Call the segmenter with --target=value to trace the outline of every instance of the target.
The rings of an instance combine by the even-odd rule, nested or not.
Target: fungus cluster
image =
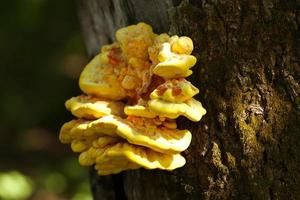
[[[67,100],[65,104],[66,108],[77,118],[63,125],[59,135],[61,143],[70,143],[72,151],[80,153],[79,164],[86,166],[94,165],[99,175],[115,174],[125,170],[138,168],[171,170],[181,167],[185,164],[185,158],[179,153],[188,148],[192,137],[190,131],[177,129],[176,118],[180,116],[184,116],[193,121],[199,121],[206,112],[201,103],[192,97],[200,91],[184,78],[192,74],[191,68],[196,64],[196,58],[190,55],[193,49],[193,41],[188,37],[170,36],[164,33],[159,35],[153,33],[151,26],[144,23],[134,25],[119,29],[116,33],[116,42],[102,47],[101,52],[90,61],[80,75],[79,85],[84,94]]]

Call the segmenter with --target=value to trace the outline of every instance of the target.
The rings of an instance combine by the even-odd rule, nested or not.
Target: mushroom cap
[[[150,94],[150,98],[153,99],[159,99],[171,102],[182,102],[186,101],[190,99],[200,91],[188,81],[184,79],[180,80],[172,79],[174,80],[168,80],[164,83],[160,85]]]
[[[154,118],[158,116],[160,117],[164,117],[172,119],[175,119],[182,115],[193,121],[200,121],[202,117],[202,116],[206,114],[206,110],[205,110],[200,102],[192,98],[188,100],[183,102],[171,102],[160,99],[153,99],[148,101],[148,105],[139,105],[139,104],[132,106],[125,106],[124,112],[128,115],[135,116]]]
[[[153,99],[148,102],[149,108],[152,111],[156,113],[160,116],[169,118],[173,119],[177,118],[181,115],[182,115],[186,117],[192,121],[200,121],[201,117],[206,114],[206,110],[202,107],[202,104],[198,101],[193,98],[181,103],[168,102],[163,100],[157,99]]]
[[[137,116],[149,118],[153,118],[157,117],[157,113],[154,112],[150,110],[148,106],[146,105],[140,105],[136,104],[138,105],[129,106],[125,106],[124,109],[125,114],[129,116]]]
[[[169,40],[170,45],[171,43],[171,51],[178,54],[186,54],[188,55],[192,53],[193,49],[193,43],[191,39],[192,38],[186,37],[188,36],[183,36],[179,37],[176,35],[174,36],[172,36]]]
[[[106,100],[106,99],[91,96],[81,95],[79,96],[70,98],[70,99],[65,102],[65,105],[68,111],[69,109],[73,115],[79,118],[92,119],[96,119],[103,116],[107,115],[112,114],[120,116],[124,116],[124,111],[123,113],[124,105],[122,102]]]
[[[60,130],[59,136],[59,140],[63,143],[65,144],[68,143],[72,142],[73,139],[70,133],[73,127],[77,125],[77,120],[71,120],[71,121],[64,123]]]
[[[106,145],[116,144],[114,143],[125,141],[124,139],[117,137],[106,136],[102,136],[100,137],[99,137],[95,140],[93,142],[93,147],[96,148],[102,148],[108,146]]]
[[[102,61],[101,57],[106,57],[106,53],[102,53],[95,56],[87,65],[82,72],[79,79],[79,85],[82,91],[87,94],[105,98],[113,100],[118,100],[122,99],[126,97],[126,91],[122,87],[119,81],[117,76],[114,72],[113,67],[109,64]]]
[[[158,58],[160,62],[154,67],[153,72],[155,74],[162,77],[167,78],[173,78],[186,77],[192,74],[192,70],[188,70],[195,65],[197,60],[196,57],[192,56],[193,55],[177,54],[171,52],[171,47],[169,43],[163,43],[161,50],[158,56]]]
[[[121,140],[120,139],[107,136],[100,137],[93,142],[93,146],[81,153],[79,157],[79,163],[84,166],[90,166],[96,163],[95,167],[100,175],[105,175],[118,173],[125,170],[132,169],[137,169],[141,167],[148,169],[155,169],[172,170],[181,167],[185,164],[185,159],[179,154],[166,154],[157,152],[152,150],[145,147],[134,145]]]
[[[153,40],[156,34],[153,33],[152,27],[146,24],[141,22],[136,25],[133,25],[122,28],[116,31],[116,39],[120,45],[121,48],[124,55],[128,58],[134,57],[139,58],[145,60],[149,58],[148,54],[148,50],[149,46],[151,46],[153,42]]]
[[[149,57],[152,62],[152,63],[156,65],[159,61],[158,59],[158,55],[160,51],[162,44],[169,41],[170,37],[168,34],[164,33],[161,34],[155,37],[153,41],[153,45],[151,45],[148,49],[148,51]]]
[[[118,143],[114,145],[107,148],[104,153],[97,157],[96,162],[96,169],[99,169],[98,172],[101,175],[105,175],[113,173],[117,173],[124,170],[131,169],[135,169],[141,166],[147,169],[152,169],[173,170],[183,166],[186,162],[184,158],[179,154],[165,154],[157,152],[147,148],[127,143]],[[134,163],[138,165],[136,165],[130,165],[130,163]],[[128,160],[130,162],[124,162],[124,160]],[[127,164],[124,169],[124,163]],[[101,168],[103,171],[102,173]]]
[[[73,140],[72,140],[71,144],[71,148],[73,151],[74,152],[82,152],[90,148],[92,145],[93,140],[89,139],[75,139]]]
[[[183,151],[187,149],[191,141],[192,137],[190,131],[186,130],[171,129],[163,127],[156,125],[146,118],[140,118],[143,124],[131,123],[127,121],[120,118],[114,117],[114,124],[117,129],[116,131],[119,136],[125,139],[130,143],[147,147],[156,151],[169,154],[176,153]]]
[[[64,137],[68,136],[68,143],[75,139],[79,139],[92,138],[104,136],[120,137],[127,140],[130,143],[143,146],[148,147],[156,151],[166,153],[177,153],[185,150],[189,145],[191,141],[191,133],[187,130],[181,130],[165,128],[161,128],[154,124],[146,121],[144,125],[139,125],[118,117],[110,115],[101,118],[97,120],[92,121],[80,120],[75,120],[78,123],[74,123],[74,120],[69,123],[74,125],[71,129],[68,124],[63,126],[60,134],[64,134]],[[63,128],[65,127],[69,128],[66,130]],[[65,132],[70,131],[67,133]]]
[[[107,136],[102,136],[95,139],[94,140],[91,146],[80,154],[79,157],[79,163],[84,166],[89,166],[95,164],[96,160],[97,157],[104,153],[105,150],[109,147],[119,142],[125,141],[120,138],[118,138]]]
[[[81,153],[80,154],[78,158],[79,164],[83,166],[90,166],[94,164],[95,164],[97,157],[103,154],[105,150],[110,146],[108,145],[106,146],[101,148],[97,148],[91,147],[87,150]]]
[[[99,121],[103,118],[99,118],[101,119],[91,121],[82,119],[72,120],[68,122],[65,123],[62,127],[60,131],[60,140],[64,143],[70,143],[72,140],[77,139],[98,138],[96,137],[105,136],[118,137],[118,136],[115,131],[115,127],[110,126],[112,125],[108,125]]]

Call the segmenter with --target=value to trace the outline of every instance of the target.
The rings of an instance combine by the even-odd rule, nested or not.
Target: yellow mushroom
[[[141,119],[144,120],[139,126],[137,123],[132,123],[128,120],[123,119],[115,116],[109,115],[93,121],[89,121],[81,120],[72,127],[68,135],[73,139],[82,139],[86,137],[91,137],[89,138],[104,136],[120,137],[127,140],[130,143],[148,147],[157,151],[167,153],[172,153],[184,151],[189,145],[191,140],[191,133],[187,130],[183,130],[171,129],[164,127],[159,127],[154,123],[152,123],[146,119]],[[67,130],[62,129],[61,133],[65,133]],[[69,122],[73,124],[73,121]]]
[[[72,142],[73,139],[70,133],[72,128],[78,123],[76,120],[72,120],[72,121],[65,123],[63,125],[60,130],[59,136],[59,140],[63,143],[68,143]]]
[[[124,55],[128,58],[134,57],[146,60],[149,58],[147,49],[152,45],[155,35],[152,30],[152,27],[144,23],[138,23],[137,25],[133,25],[122,28],[117,31],[115,35]]]
[[[69,143],[74,139],[78,139],[93,138],[101,136],[106,136],[117,137],[117,135],[115,132],[115,128],[105,124],[101,123],[99,123],[99,120],[89,121],[87,120],[80,119],[76,120],[72,120],[69,122],[65,123],[62,127],[60,131],[60,140],[64,143]]]
[[[120,47],[119,43],[115,42],[111,44],[103,45],[101,48],[101,53],[109,53],[111,50],[120,48]],[[102,63],[109,63],[109,60],[107,54],[100,54],[103,55],[107,55],[103,57],[102,56],[102,60],[101,58]]]
[[[138,102],[138,104],[130,106],[125,106],[124,109],[124,113],[129,116],[137,116],[149,118],[153,118],[157,117],[157,114],[149,109],[148,104],[147,106],[147,101],[140,99]]]
[[[170,43],[163,43],[161,50],[158,56],[159,63],[154,67],[153,72],[155,74],[162,77],[167,78],[173,78],[186,77],[190,75],[191,75],[192,71],[188,70],[195,65],[197,60],[194,56],[190,55],[178,54],[171,52],[171,47]]]
[[[152,27],[144,23],[137,24],[119,29],[116,33],[116,42],[102,46],[101,52],[90,61],[81,73],[79,80],[79,85],[82,91],[86,94],[71,98],[64,104],[78,119],[72,120],[64,124],[60,131],[59,138],[62,143],[70,143],[72,151],[80,153],[78,162],[84,166],[94,165],[99,175],[115,174],[125,170],[142,168],[151,169],[173,170],[185,165],[185,160],[179,153],[188,148],[191,141],[191,133],[187,130],[177,130],[176,118],[182,115],[193,121],[199,121],[206,112],[201,103],[192,98],[200,91],[184,78],[192,74],[191,68],[196,64],[196,58],[191,55],[193,48],[193,41],[188,37],[170,36],[165,33],[158,35],[152,32]],[[118,100],[128,100],[126,105]]]
[[[115,138],[105,137],[99,137],[98,141],[102,140],[101,143],[105,144],[97,147],[91,147],[87,150],[81,153],[79,157],[79,162],[81,165],[88,166],[95,164],[97,165],[95,167],[100,175],[106,175],[120,172],[125,170],[132,169],[136,169],[142,167],[149,169],[155,169],[172,170],[176,168],[182,167],[185,163],[185,159],[179,154],[168,154],[160,153],[144,147],[139,146],[116,140]]]
[[[185,159],[179,154],[165,154],[157,152],[147,148],[127,143],[119,143],[107,148],[96,160],[96,169],[99,169],[98,173],[101,175],[105,175],[113,173],[117,173],[124,170],[122,164],[123,163],[127,164],[125,170],[130,169],[128,163],[124,162],[124,159],[137,164],[132,166],[132,169],[137,169],[138,165],[143,167],[147,169],[153,169],[172,170],[181,167],[185,164]],[[114,165],[115,162],[117,162],[116,167]],[[101,170],[101,165],[103,170],[103,173]],[[104,167],[108,165],[110,167]]]
[[[71,143],[71,149],[75,152],[82,152],[86,150],[91,147],[92,143],[92,140],[78,139],[74,139]]]
[[[123,139],[122,138],[114,137],[106,136],[102,136],[93,141],[93,147],[98,148],[102,148],[108,145],[115,144],[115,143],[123,141]]]
[[[79,83],[81,90],[87,94],[105,98],[113,100],[118,100],[122,99],[126,97],[126,92],[118,80],[118,75],[114,71],[112,65],[101,62],[100,57],[106,55],[104,52],[95,56],[89,64],[85,67],[80,76]]]
[[[102,148],[97,148],[91,147],[87,150],[81,153],[80,154],[78,160],[80,165],[85,166],[90,166],[94,164],[95,164],[97,157],[103,154],[104,152],[109,146],[108,145]]]
[[[108,136],[102,136],[95,139],[94,138],[93,144],[90,148],[82,152],[79,156],[79,163],[84,166],[89,166],[95,164],[96,160],[96,158],[103,154],[106,149],[111,146],[119,142],[120,142],[124,141],[122,139]]]
[[[192,53],[193,49],[193,44],[192,40],[188,37],[184,36],[179,37],[176,35],[174,36],[172,36],[169,40],[170,45],[171,43],[171,51],[178,54],[185,54],[190,55]]]
[[[124,111],[128,116],[138,116],[148,118],[154,118],[158,116],[157,113],[154,112],[150,110],[148,106],[139,105],[135,105],[133,106],[125,106]]]
[[[67,109],[71,111],[73,115],[79,118],[92,119],[96,119],[103,116],[111,114],[119,116],[123,116],[124,115],[123,108],[124,110],[124,105],[122,102],[112,101],[90,96],[80,95],[82,96],[73,97],[66,101],[65,105]]]
[[[158,62],[159,64],[158,55],[159,54],[162,44],[169,41],[170,36],[168,34],[164,33],[159,35],[154,38],[153,45],[148,48],[148,51],[149,57],[153,64],[156,65]]]
[[[136,123],[137,122],[132,123],[115,117],[115,121],[114,124],[117,129],[116,131],[119,136],[125,139],[130,143],[147,147],[159,152],[170,154],[173,153],[177,153],[183,151],[187,149],[191,141],[192,135],[188,130],[184,130],[172,129],[165,127],[156,125],[155,123],[150,120],[146,118],[140,118],[142,124]]]
[[[150,98],[153,99],[159,99],[171,102],[182,102],[186,101],[190,99],[200,91],[188,81],[184,79],[176,80],[178,79],[171,79],[173,80],[168,80],[164,83],[159,86],[150,94]]]
[[[192,98],[183,102],[171,102],[160,99],[153,99],[148,101],[148,104],[144,104],[142,105],[138,104],[133,106],[125,106],[124,112],[128,115],[143,117],[147,118],[164,117],[172,119],[175,119],[182,115],[193,121],[199,121],[206,112],[201,103],[196,100]]]
[[[173,103],[158,99],[153,99],[148,102],[149,108],[151,110],[159,115],[159,116],[166,117],[173,119],[177,118],[181,115],[182,115],[193,121],[200,121],[201,117],[206,114],[206,110],[202,107],[202,104],[198,101],[194,99],[190,99],[184,102],[180,103]]]
[[[177,127],[176,121],[175,120],[171,121],[173,120],[166,120],[162,122],[163,126],[170,129],[176,129]]]

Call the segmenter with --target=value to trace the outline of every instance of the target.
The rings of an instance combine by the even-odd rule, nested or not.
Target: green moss
[[[230,152],[226,152],[226,157],[228,165],[231,169],[236,169],[237,168],[236,159]]]
[[[228,172],[228,168],[222,163],[221,152],[217,143],[213,142],[212,147],[212,162],[217,169],[222,173],[227,174]]]

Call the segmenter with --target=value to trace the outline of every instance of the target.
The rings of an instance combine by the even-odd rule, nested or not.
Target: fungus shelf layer
[[[116,41],[108,45],[104,45],[99,53],[87,65],[82,72],[79,79],[79,86],[84,94],[67,100],[65,104],[66,108],[77,118],[64,124],[61,129],[59,137],[62,143],[70,143],[72,151],[79,153],[79,164],[86,166],[94,165],[99,175],[115,174],[125,170],[143,168],[150,169],[173,170],[183,166],[187,161],[179,154],[188,148],[192,137],[190,131],[177,129],[176,118],[184,116],[193,121],[199,121],[206,112],[201,103],[193,98],[200,91],[184,78],[192,74],[191,68],[196,64],[196,58],[191,54],[193,50],[193,41],[187,36],[170,36],[166,33],[156,34],[152,31],[152,27],[144,23],[137,24],[119,29],[116,33]]]

